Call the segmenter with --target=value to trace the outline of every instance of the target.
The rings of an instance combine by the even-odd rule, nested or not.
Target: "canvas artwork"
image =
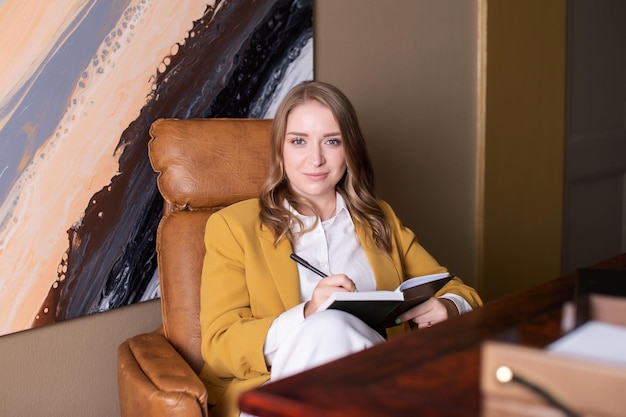
[[[163,204],[147,154],[150,124],[158,118],[241,117],[272,117],[278,102],[290,87],[303,80],[313,79],[313,0],[114,0],[0,0],[0,48],[4,57],[0,72],[0,335],[7,334],[159,297],[155,244],[155,235]]]

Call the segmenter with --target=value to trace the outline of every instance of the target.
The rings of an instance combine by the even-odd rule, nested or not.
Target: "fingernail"
[[[401,319],[400,318],[396,318],[395,320],[395,324],[398,325],[402,323]]]

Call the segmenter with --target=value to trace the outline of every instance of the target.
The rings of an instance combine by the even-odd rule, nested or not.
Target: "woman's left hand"
[[[430,327],[435,324],[444,321],[451,316],[459,314],[455,304],[450,300],[443,298],[435,298],[433,297],[417,306],[400,315],[399,318],[402,322],[411,320],[419,329]]]

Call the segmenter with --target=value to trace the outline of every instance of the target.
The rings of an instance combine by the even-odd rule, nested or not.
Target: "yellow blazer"
[[[260,223],[258,199],[251,199],[229,206],[212,215],[207,222],[205,236],[206,254],[202,273],[200,318],[202,341],[202,355],[206,363],[200,375],[209,392],[209,403],[215,405],[213,412],[216,416],[237,416],[239,412],[236,404],[237,396],[241,391],[261,385],[269,379],[270,371],[266,365],[263,350],[266,335],[271,324],[278,315],[300,303],[298,270],[295,262],[288,257],[292,251],[290,243],[284,238],[275,247],[273,233]],[[378,290],[394,290],[405,278],[446,271],[418,243],[412,231],[403,226],[389,205],[381,200],[380,204],[390,227],[393,247],[391,257],[377,248],[369,231],[355,222],[355,228],[375,275]],[[455,277],[439,293],[454,293],[464,297],[474,308],[483,304],[475,291]],[[397,328],[407,329],[406,324]]]

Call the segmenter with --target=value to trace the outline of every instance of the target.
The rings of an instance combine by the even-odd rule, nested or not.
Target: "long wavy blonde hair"
[[[299,222],[301,230],[305,231],[303,223],[284,206],[285,201],[298,210],[304,206],[315,212],[313,206],[305,199],[292,191],[285,173],[283,150],[287,122],[290,112],[296,107],[310,100],[317,101],[329,109],[332,113],[339,126],[346,157],[347,171],[336,186],[337,192],[344,198],[347,207],[354,221],[371,230],[373,238],[379,248],[389,254],[391,250],[391,241],[389,228],[375,195],[374,174],[364,138],[360,129],[356,113],[350,101],[341,91],[332,85],[317,81],[306,81],[296,86],[288,92],[278,108],[274,118],[271,133],[271,156],[269,174],[260,192],[260,217],[262,223],[275,233],[275,243],[286,237],[293,245],[294,239],[290,226],[291,222]]]

